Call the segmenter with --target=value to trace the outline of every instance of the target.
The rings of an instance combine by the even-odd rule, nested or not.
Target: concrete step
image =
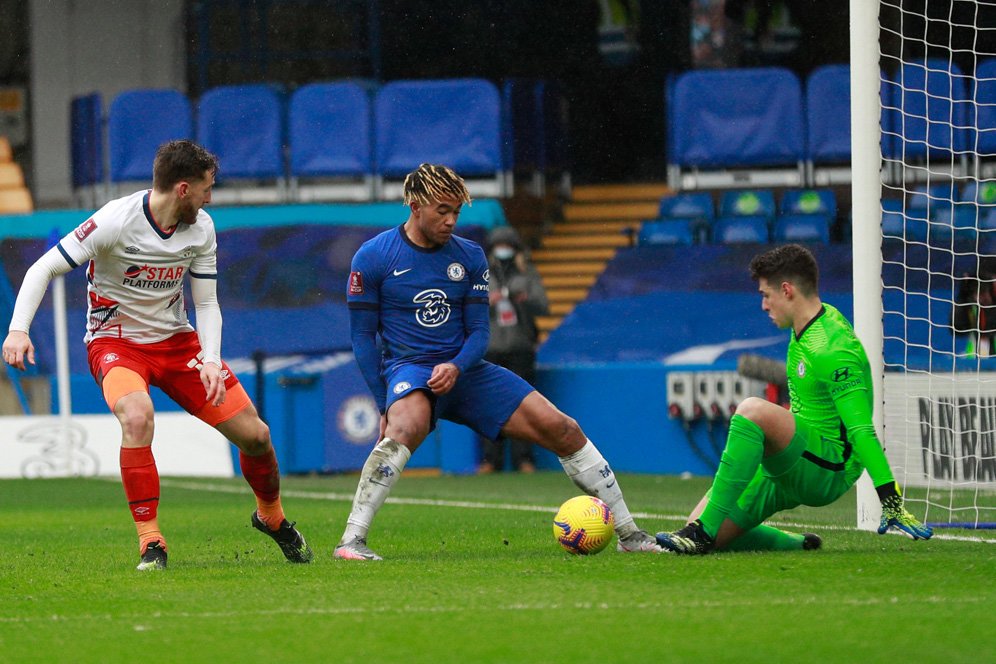
[[[573,187],[571,194],[572,201],[581,202],[635,201],[639,200],[648,201],[657,201],[674,191],[664,183],[634,183],[627,184],[585,185]]]
[[[587,295],[589,289],[585,287],[558,287],[546,289],[550,302],[563,302],[567,301],[576,303],[576,302],[584,299]]]
[[[560,247],[547,249],[537,249],[532,252],[532,257],[535,263],[551,262],[566,263],[574,263],[584,261],[610,261],[615,255],[616,249],[611,247],[595,248],[584,248],[570,249]]]
[[[618,203],[569,203],[564,205],[563,210],[564,219],[569,222],[582,221],[615,220],[640,220],[656,218],[659,211],[659,205],[655,202],[620,202]]]
[[[596,281],[599,275],[560,275],[556,276],[546,276],[542,277],[543,284],[546,289],[566,287],[575,287],[590,288]]]
[[[627,247],[631,245],[631,238],[623,233],[616,234],[611,233],[605,234],[557,235],[547,235],[542,242],[543,249],[575,249]]]
[[[569,262],[534,262],[538,271],[542,277],[565,276],[584,276],[593,275],[597,277],[605,268],[607,262],[601,261],[571,261]]]
[[[603,233],[624,234],[628,231],[638,232],[642,220],[607,220],[603,221],[578,221],[558,223],[553,225],[551,232],[554,235]]]
[[[577,304],[575,301],[567,301],[563,302],[551,302],[549,307],[550,315],[558,317],[562,317],[567,315],[573,311]]]

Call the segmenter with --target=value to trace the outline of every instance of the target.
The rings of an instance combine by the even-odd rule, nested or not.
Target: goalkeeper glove
[[[891,529],[895,529],[907,535],[915,540],[922,539],[929,539],[933,533],[932,529],[923,524],[905,509],[902,497],[895,481],[875,488],[880,499],[882,508],[882,514],[878,533],[883,534]]]

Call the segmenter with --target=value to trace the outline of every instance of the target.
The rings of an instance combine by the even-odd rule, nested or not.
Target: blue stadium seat
[[[826,215],[832,220],[836,218],[837,212],[837,206],[836,197],[833,191],[829,189],[792,189],[784,192],[780,205],[780,214],[821,214]]]
[[[884,239],[902,239],[904,235],[905,222],[905,218],[903,214],[903,200],[896,198],[887,198],[881,200],[882,208],[882,233]]]
[[[804,141],[801,85],[795,75],[785,68],[768,68],[689,71],[678,77],[673,86],[670,120],[674,125],[670,134],[673,138],[672,160],[679,166],[715,168],[786,165],[795,164],[804,160]]]
[[[908,209],[932,211],[933,208],[945,205],[958,198],[956,186],[951,182],[930,185],[924,184],[916,185],[908,195],[907,204]]]
[[[108,112],[108,143],[111,182],[140,181],[151,181],[153,161],[159,145],[172,140],[193,138],[191,105],[185,96],[176,90],[162,89],[138,89],[121,93],[112,102]]]
[[[209,90],[201,97],[198,107],[197,133],[199,142],[219,157],[219,184],[228,179],[281,179],[284,175],[283,154],[283,114],[281,97],[272,86],[264,84],[215,87]]]
[[[930,217],[930,227],[929,231],[931,239],[943,241],[952,239],[952,234],[955,240],[974,240],[977,236],[977,231],[979,224],[979,208],[972,203],[949,203],[935,206]]]
[[[102,123],[103,119],[102,100],[100,93],[93,93],[75,97],[71,100],[70,117],[72,180],[74,188],[88,187],[103,182],[104,176]]]
[[[969,105],[964,75],[957,66],[944,60],[928,59],[924,62],[905,62],[889,81],[888,107],[885,114],[887,125],[895,135],[895,140],[883,141],[883,155],[893,159],[921,159],[931,155],[946,155],[967,149],[969,136],[966,127]]]
[[[959,197],[956,200],[963,202],[973,202],[979,205],[986,206],[996,206],[996,181],[992,180],[988,180],[980,181],[971,180],[962,187]]]
[[[373,173],[371,126],[371,106],[369,94],[360,85],[350,82],[314,83],[297,89],[290,98],[288,109],[288,134],[290,149],[290,174],[299,177],[322,177],[365,176]]]
[[[808,158],[816,164],[849,162],[851,156],[850,127],[850,65],[826,65],[813,70],[806,81],[806,101]]]
[[[968,97],[975,102],[968,105],[969,126],[978,128],[977,135],[968,136],[969,145],[986,159],[992,160],[996,154],[996,58],[991,58],[978,63]]]
[[[764,216],[732,216],[719,218],[714,225],[712,231],[712,242],[722,244],[755,243],[769,243],[769,218]]]
[[[690,245],[694,243],[696,237],[701,231],[701,224],[694,219],[688,218],[675,218],[673,219],[662,219],[645,221],[641,224],[638,236],[638,245]]]
[[[773,239],[777,242],[808,242],[829,243],[830,239],[829,234],[830,219],[826,214],[788,214],[780,216],[776,221],[773,232]]]
[[[374,103],[375,148],[377,174],[391,178],[403,176],[424,162],[446,164],[465,177],[496,175],[503,170],[500,115],[501,105],[499,92],[490,81],[477,79],[393,81],[381,87]]]
[[[709,192],[688,192],[663,197],[660,201],[659,210],[659,218],[686,218],[701,219],[711,223],[716,218],[712,196]]]
[[[720,200],[720,216],[763,216],[770,220],[775,217],[777,211],[774,194],[771,190],[730,190],[723,193]]]

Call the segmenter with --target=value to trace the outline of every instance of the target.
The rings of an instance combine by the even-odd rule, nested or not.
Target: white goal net
[[[935,527],[996,528],[996,297],[996,5],[969,0],[882,0],[878,8],[881,184],[881,297],[884,442],[888,458],[913,512]]]

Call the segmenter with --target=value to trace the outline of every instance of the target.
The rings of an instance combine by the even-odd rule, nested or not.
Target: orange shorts
[[[110,394],[104,385],[104,379],[111,370],[121,367],[134,372],[144,381],[146,393],[149,385],[157,386],[186,411],[213,426],[229,419],[250,404],[249,397],[226,363],[222,362],[222,374],[227,392],[225,402],[217,407],[208,403],[204,386],[200,379],[202,350],[196,332],[178,334],[160,342],[141,344],[118,338],[97,338],[88,344],[88,357],[91,373],[105,394],[105,399],[112,411],[121,393]]]

